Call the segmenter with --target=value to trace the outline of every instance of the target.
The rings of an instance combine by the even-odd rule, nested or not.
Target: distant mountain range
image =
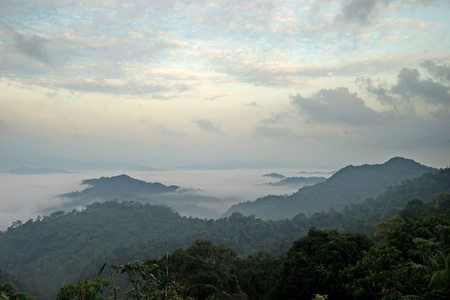
[[[317,183],[325,181],[328,178],[322,177],[287,177],[277,182],[267,183],[267,185],[274,186],[296,186],[301,187],[309,185],[317,184]]]
[[[272,195],[257,199],[256,201],[249,201],[233,205],[223,216],[229,216],[234,212],[239,212],[245,215],[254,215],[259,218],[266,219],[282,219],[291,218],[299,213],[303,213],[307,216],[320,211],[327,211],[331,208],[337,210],[343,209],[347,205],[359,203],[363,202],[366,198],[374,197],[384,192],[390,187],[398,184],[407,179],[418,177],[428,172],[437,172],[437,169],[422,165],[412,160],[399,157],[395,157],[383,164],[355,166],[350,165],[340,170],[325,181],[311,186],[304,187],[294,194],[287,196],[274,196]]]
[[[278,173],[271,173],[269,174],[264,174],[263,177],[269,177],[273,178],[282,179],[287,178],[283,175]]]
[[[17,174],[26,175],[44,174],[63,173],[75,173],[73,172],[61,169],[51,168],[35,168],[22,167],[18,168],[10,169],[7,173]]]

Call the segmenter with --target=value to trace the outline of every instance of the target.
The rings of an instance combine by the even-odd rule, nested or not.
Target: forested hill
[[[337,228],[344,231],[348,230],[371,233],[374,225],[400,211],[410,200],[417,199],[432,201],[436,195],[440,195],[433,204],[425,205],[416,200],[406,209],[407,216],[413,216],[418,209],[422,212],[435,209],[448,211],[450,200],[450,169],[445,169],[434,173],[428,173],[418,178],[405,181],[401,184],[390,189],[383,195],[376,198],[368,199],[362,204],[354,205],[339,213],[331,211],[315,214],[308,219],[302,214],[295,216],[292,220],[266,221],[236,213],[229,217],[213,220],[182,217],[167,207],[130,202],[116,202],[94,203],[82,211],[56,212],[50,215],[25,222],[16,222],[6,232],[0,233],[0,268],[15,276],[23,285],[23,290],[39,296],[39,299],[52,299],[58,288],[66,283],[95,277],[99,268],[105,261],[105,251],[108,251],[111,261],[116,264],[120,264],[141,259],[162,257],[166,250],[166,240],[169,239],[169,252],[179,248],[186,248],[199,238],[209,240],[216,244],[222,244],[235,250],[242,257],[262,251],[275,254],[280,254],[287,250],[296,239],[306,236],[309,229],[313,226],[319,228]]]
[[[206,195],[201,190],[197,189],[172,185],[168,186],[158,182],[148,182],[136,179],[124,174],[117,176],[83,180],[81,184],[89,187],[79,192],[75,192],[59,195],[59,197],[64,198],[58,209],[62,208],[67,211],[80,207],[84,207],[95,202],[101,202],[118,200],[119,201],[133,201],[157,205],[164,205],[170,207],[180,214],[189,216],[202,217],[206,216],[216,218],[220,217],[225,208],[219,211],[215,208],[224,206],[223,200],[218,198]],[[57,210],[52,208],[48,213]]]
[[[279,219],[291,218],[300,213],[311,215],[316,212],[322,211],[327,211],[330,209],[341,210],[347,205],[359,203],[370,197],[374,197],[384,192],[390,187],[398,184],[405,180],[418,177],[428,172],[436,172],[436,169],[422,165],[412,160],[399,157],[395,157],[383,164],[355,166],[350,165],[340,170],[325,181],[312,186],[304,187],[294,194],[287,196],[275,196],[271,195],[255,200],[237,204],[231,207],[224,216],[228,216],[235,212],[239,212],[245,215],[254,215],[259,218],[276,220]]]
[[[75,281],[85,267],[95,270],[89,276],[94,276],[105,259],[105,251],[109,252],[111,258],[118,264],[136,260],[140,256],[132,254],[143,253],[148,257],[160,257],[166,252],[166,239],[169,239],[169,250],[173,251],[178,248],[186,248],[197,239],[201,238],[224,244],[235,249],[241,254],[250,254],[261,250],[273,253],[280,253],[288,248],[293,240],[306,235],[307,231],[306,224],[300,223],[296,225],[291,222],[267,222],[237,214],[220,220],[211,220],[182,217],[167,207],[131,202],[112,202],[94,203],[81,212],[73,211],[69,213],[55,212],[50,215],[23,223],[17,222],[5,232],[0,234],[0,267],[20,279],[28,291],[35,295],[41,295],[40,299],[52,299],[51,295],[56,294],[57,288],[71,281]],[[92,258],[99,258],[98,263],[92,263]]]
[[[74,192],[61,195],[61,196],[70,198],[79,197],[119,197],[131,192],[136,195],[143,194],[154,194],[174,192],[181,187],[175,185],[167,186],[160,183],[151,183],[135,179],[127,175],[124,174],[112,177],[103,177],[96,179],[91,179],[83,180],[81,184],[85,185],[91,186],[80,192]]]

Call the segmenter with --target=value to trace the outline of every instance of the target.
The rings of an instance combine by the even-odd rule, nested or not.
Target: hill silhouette
[[[175,185],[168,186],[158,182],[151,183],[133,178],[125,174],[122,174],[117,176],[83,180],[80,184],[90,186],[83,190],[59,195],[63,200],[62,208],[66,210],[70,210],[89,205],[95,202],[102,202],[115,200],[124,201],[132,201],[157,205],[163,205],[169,207],[184,216],[205,217],[219,218],[227,207],[224,200],[206,195],[200,189],[186,188]]]
[[[174,192],[181,187],[175,185],[167,186],[158,182],[154,183],[150,183],[142,180],[135,179],[125,174],[120,175],[111,177],[103,177],[96,179],[91,179],[83,180],[81,184],[84,185],[90,185],[91,187],[87,188],[80,192],[73,192],[61,195],[61,197],[75,198],[76,197],[95,197],[108,198],[112,197],[115,198],[130,194],[131,192],[136,195],[142,195],[167,193]]]
[[[288,177],[275,182],[267,183],[267,185],[274,186],[284,186],[291,185],[301,187],[309,185],[317,184],[317,183],[325,181],[327,179],[324,177]]]
[[[311,186],[304,187],[292,195],[286,196],[274,196],[272,195],[260,198],[253,202],[249,201],[233,205],[223,216],[228,216],[235,212],[239,212],[245,215],[252,215],[264,219],[280,219],[291,218],[299,213],[303,213],[308,216],[323,210],[327,211],[330,209],[341,210],[347,205],[359,203],[370,197],[374,197],[382,193],[392,186],[399,184],[404,180],[418,177],[428,172],[436,172],[439,170],[422,165],[410,159],[395,157],[383,164],[355,166],[350,165],[340,170],[325,181]]]

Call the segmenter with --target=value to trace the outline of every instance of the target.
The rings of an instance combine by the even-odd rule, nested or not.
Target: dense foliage
[[[203,240],[197,240],[185,250],[179,249],[159,259],[150,259],[144,262],[128,263],[119,267],[113,266],[117,272],[116,278],[125,275],[131,284],[131,289],[125,294],[128,299],[321,299],[447,299],[450,295],[450,215],[423,218],[406,218],[397,217],[378,225],[378,233],[386,240],[383,245],[376,246],[365,235],[321,230],[311,228],[306,237],[296,240],[286,254],[278,257],[263,253],[241,258],[232,249]],[[72,295],[80,292],[80,282],[62,287],[58,296],[74,288]],[[99,293],[103,291],[99,279],[94,279],[90,285],[97,284]],[[78,297],[61,297],[57,299],[82,299]]]
[[[174,297],[217,298],[227,295],[252,299],[299,298],[311,299],[316,294],[326,294],[333,298],[379,298],[398,295],[417,295],[430,298],[443,299],[449,294],[447,282],[449,258],[450,169],[444,169],[435,174],[429,173],[390,188],[386,193],[357,205],[349,206],[341,212],[333,211],[318,213],[308,218],[300,213],[291,220],[267,221],[237,213],[225,218],[211,220],[181,217],[167,207],[130,202],[109,202],[92,204],[82,211],[60,212],[25,222],[17,221],[7,231],[0,234],[0,269],[7,270],[22,286],[15,285],[23,293],[31,293],[41,299],[53,299],[60,287],[66,286],[68,293],[104,287],[106,292],[95,295],[111,295],[111,282],[108,288],[103,281],[93,282],[101,265],[105,264],[106,252],[112,264],[129,267],[118,268],[116,283],[123,288],[122,295],[130,288],[130,276],[146,283],[141,284],[160,298],[170,294]],[[375,246],[365,237],[356,232],[363,232],[370,238],[377,223]],[[144,269],[148,277],[136,276],[133,272]],[[110,281],[109,275],[103,272],[100,279]],[[298,279],[305,283],[299,288]],[[171,254],[167,261],[166,250]],[[137,265],[136,260],[145,261]]]

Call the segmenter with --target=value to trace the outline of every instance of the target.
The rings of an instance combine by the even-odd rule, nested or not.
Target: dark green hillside
[[[346,206],[340,213],[332,210],[327,213],[323,212],[313,214],[309,219],[310,225],[320,228],[339,228],[354,232],[362,232],[369,234],[373,231],[373,226],[382,220],[387,220],[397,215],[413,200],[417,203],[428,203],[434,212],[445,211],[446,199],[450,198],[450,168],[443,169],[436,173],[427,173],[417,178],[406,180],[401,184],[391,187],[384,193],[374,198],[368,198],[362,203]],[[421,206],[421,208],[425,210],[425,206]]]
[[[127,299],[241,299],[246,300],[293,299],[424,299],[448,300],[450,295],[449,265],[450,259],[450,216],[441,211],[436,215],[433,211],[425,216],[404,219],[398,216],[376,226],[378,235],[385,241],[377,246],[365,235],[348,232],[342,233],[335,230],[320,230],[312,227],[306,236],[294,241],[288,251],[279,257],[262,252],[242,258],[233,249],[204,240],[198,239],[185,249],[179,249],[158,259],[145,259],[126,263],[116,268],[115,277],[116,286],[120,286],[124,290],[130,290]],[[97,283],[102,282],[107,285],[110,281],[106,275],[103,279],[96,279],[84,282],[82,286],[78,283],[70,284],[61,289],[57,299],[80,299],[81,287],[93,286]],[[134,289],[126,282],[130,280],[134,283]],[[119,292],[118,299],[122,299],[123,294]],[[96,292],[103,290],[97,285]],[[105,296],[97,299],[109,299]]]
[[[54,287],[74,278],[71,272],[77,273],[86,262],[100,253],[104,253],[106,249],[112,249],[145,240],[154,240],[162,237],[162,232],[177,231],[170,227],[181,219],[179,215],[173,212],[167,207],[145,206],[129,203],[120,204],[116,202],[110,202],[103,204],[95,203],[82,212],[74,211],[70,213],[56,212],[35,221],[31,220],[14,228],[11,227],[0,235],[0,268],[8,271],[24,281],[33,290],[45,294],[48,287]]]
[[[240,212],[245,215],[255,215],[260,218],[267,219],[280,219],[291,218],[299,213],[303,213],[307,215],[311,215],[322,210],[327,211],[330,209],[341,210],[347,205],[359,203],[370,197],[374,197],[382,193],[392,186],[399,184],[404,180],[418,177],[428,172],[436,172],[436,169],[424,166],[409,159],[396,157],[383,164],[377,165],[349,166],[342,169],[325,181],[312,186],[304,187],[297,192],[289,196],[267,196],[251,202],[240,203],[231,207],[224,216],[227,216],[234,212]]]
[[[98,179],[91,179],[83,180],[81,184],[91,186],[80,192],[74,192],[61,195],[63,197],[73,198],[78,197],[91,197],[89,198],[101,197],[107,199],[113,197],[119,197],[128,194],[132,192],[137,195],[144,194],[154,194],[175,192],[179,187],[174,185],[168,186],[158,183],[151,183],[135,179],[124,174],[112,177],[102,177]]]
[[[169,238],[170,252],[180,247],[185,248],[197,239],[201,238],[224,244],[236,250],[239,255],[246,255],[260,250],[275,253],[280,253],[288,248],[293,240],[305,235],[307,231],[306,224],[303,219],[296,223],[288,221],[268,222],[238,214],[218,220],[199,219],[182,217],[166,207],[130,202],[119,203],[114,202],[96,203],[90,205],[82,212],[74,211],[69,213],[57,212],[45,217],[23,223],[18,222],[0,235],[0,269],[6,270],[21,280],[30,291],[47,299],[56,292],[56,288],[70,281],[76,281],[76,276],[83,273],[82,270],[93,270],[90,275],[94,276],[100,266],[92,262],[93,259],[101,265],[105,259],[105,252],[108,248],[112,258],[122,262],[131,261],[139,257],[160,257],[166,252],[165,243]]]

